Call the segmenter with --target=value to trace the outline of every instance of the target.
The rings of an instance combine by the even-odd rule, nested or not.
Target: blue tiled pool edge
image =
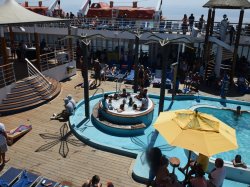
[[[77,132],[79,130],[74,126],[76,125],[70,123],[70,127],[74,135],[79,139],[88,145],[101,150],[111,152],[117,154],[126,156],[134,158],[136,158],[136,162],[133,169],[132,176],[135,180],[144,184],[146,180],[147,182],[147,176],[141,175],[141,174],[137,172],[137,168],[138,163],[136,163],[140,161],[140,157],[139,159],[141,153],[137,153],[130,150],[125,150],[115,146],[108,146],[100,142],[98,142],[93,139],[82,136]],[[228,100],[217,98],[213,98],[204,96],[200,96],[199,95],[200,99],[207,100],[209,100],[221,102],[225,102],[235,104],[239,104],[243,105],[250,106],[249,102],[238,101],[234,100]],[[237,182],[226,180],[223,186],[224,187],[231,187],[229,186],[238,187],[246,187],[249,185]],[[175,99],[178,100],[191,100],[196,99],[197,96],[179,96]],[[84,104],[84,99],[77,104],[77,108]],[[91,100],[101,97],[99,96],[103,94],[99,94],[92,97],[91,96]],[[160,96],[156,95],[149,94],[150,97],[155,98],[160,98],[158,97]],[[165,97],[165,100],[171,101],[171,97]],[[84,123],[88,123],[92,121],[89,120]],[[109,93],[115,93],[113,92],[106,92]]]

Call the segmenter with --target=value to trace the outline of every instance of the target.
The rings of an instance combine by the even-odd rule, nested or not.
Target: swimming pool
[[[168,157],[178,157],[181,161],[180,167],[184,167],[187,161],[187,156],[186,151],[178,147],[171,147],[168,143],[160,134],[156,133],[153,125],[158,116],[159,99],[159,95],[148,95],[154,104],[153,119],[151,124],[146,128],[142,134],[127,136],[120,136],[110,133],[108,134],[104,131],[96,126],[91,119],[85,119],[84,112],[84,99],[77,104],[77,109],[72,117],[70,117],[70,124],[72,132],[81,140],[87,144],[96,148],[128,156],[135,158],[140,156],[139,160],[143,160],[143,156],[148,147],[152,146],[161,148],[164,154]],[[200,96],[199,100],[192,96],[179,97],[179,95],[177,100],[172,101],[170,97],[166,97],[164,101],[164,111],[170,110],[189,109],[193,107],[202,109],[204,106],[208,106],[220,108],[226,107],[228,108],[235,109],[239,104],[243,110],[247,110],[250,111],[250,103],[230,100],[222,100],[217,98],[213,98]],[[250,184],[250,180],[249,176],[250,170],[245,170],[234,168],[230,165],[233,170],[232,172],[227,172],[227,177],[234,180]],[[100,94],[92,97],[90,101],[90,111],[93,111],[93,109],[103,96]],[[232,153],[233,156],[223,156],[229,153],[222,153],[221,156],[231,163],[232,158],[236,154]],[[179,180],[183,180],[184,176],[176,169],[176,174]],[[245,161],[249,154],[244,154],[245,150],[241,150],[241,145],[239,149]],[[138,171],[144,176],[142,177],[147,178],[148,170]],[[246,145],[246,149],[250,150],[250,144],[243,144]],[[224,110],[220,111],[218,108],[216,112],[220,115]],[[249,137],[246,137],[246,141],[250,142]],[[224,119],[222,119],[225,123],[229,123]],[[214,115],[220,119],[221,117]],[[245,120],[249,120],[248,116]],[[112,95],[112,92],[107,93]],[[211,167],[215,167],[212,164]]]
[[[236,116],[233,111],[224,109],[220,109],[205,107],[197,107],[198,111],[205,113],[210,114],[216,117],[222,121],[236,130],[237,141],[239,146],[239,148],[235,150],[230,151],[223,153],[222,153],[212,156],[217,158],[219,157],[224,159],[225,160],[229,161],[233,159],[234,159],[235,155],[239,154],[243,156],[242,157],[243,161],[249,165],[250,165],[250,136],[250,113],[246,112],[243,112],[241,116]]]

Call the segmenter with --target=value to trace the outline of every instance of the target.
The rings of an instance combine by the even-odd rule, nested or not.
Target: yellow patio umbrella
[[[169,144],[173,146],[177,146],[188,150],[193,151],[200,153],[209,157],[216,154],[238,148],[235,130],[224,123],[218,119],[210,115],[196,111],[188,110],[177,110],[175,111],[162,112],[155,123],[154,126],[162,136],[166,139]]]

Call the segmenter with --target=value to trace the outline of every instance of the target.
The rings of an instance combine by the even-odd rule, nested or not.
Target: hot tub
[[[144,110],[133,110],[133,107],[128,105],[129,101],[129,98],[132,97],[135,105],[136,104],[139,108],[142,105],[140,100],[139,100],[135,98],[135,94],[131,94],[131,95],[127,97],[123,97],[117,100],[112,99],[111,106],[112,104],[113,109],[111,110],[100,110],[100,114],[106,119],[111,122],[116,124],[127,125],[137,124],[144,123],[148,127],[151,123],[153,119],[154,105],[153,101],[149,98],[148,99],[148,109]],[[123,102],[124,99],[126,101],[125,108],[124,106],[125,110],[123,112],[119,112],[115,109],[118,109]]]

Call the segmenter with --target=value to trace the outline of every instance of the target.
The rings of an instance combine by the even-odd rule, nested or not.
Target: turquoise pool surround
[[[154,132],[154,127],[150,126],[145,130],[143,135],[141,135],[134,137],[119,137],[106,134],[94,126],[89,119],[85,121],[84,116],[84,106],[83,108],[84,101],[80,101],[77,106],[78,110],[76,111],[75,115],[70,117],[70,121],[72,130],[78,138],[95,147],[120,154],[130,156],[135,158],[139,153],[143,154],[146,149],[150,146],[163,146],[161,145],[169,146],[165,140],[159,135],[153,140],[148,137]],[[200,96],[200,100],[196,101],[196,96],[189,96],[187,97],[178,97],[178,100],[171,102],[171,97],[166,97],[164,105],[165,105],[164,110],[168,110],[187,109],[191,107],[196,105],[198,106],[203,104],[212,106],[221,107],[225,106],[233,109],[237,107],[237,105],[241,105],[243,110],[250,110],[250,103],[228,100],[223,100],[216,98],[212,98]],[[158,115],[158,108],[159,96],[155,95],[149,95],[152,100],[154,101],[155,105],[153,124]],[[102,95],[96,95],[91,98],[90,107],[93,108],[95,104],[99,101]],[[167,155],[171,155],[172,151],[163,152]],[[161,139],[160,144],[155,143],[159,138]],[[174,150],[183,150],[183,149],[176,147],[175,146]],[[181,166],[185,165],[185,161],[181,163]],[[246,172],[241,170],[240,175]],[[248,176],[248,181],[250,184],[250,180]]]

